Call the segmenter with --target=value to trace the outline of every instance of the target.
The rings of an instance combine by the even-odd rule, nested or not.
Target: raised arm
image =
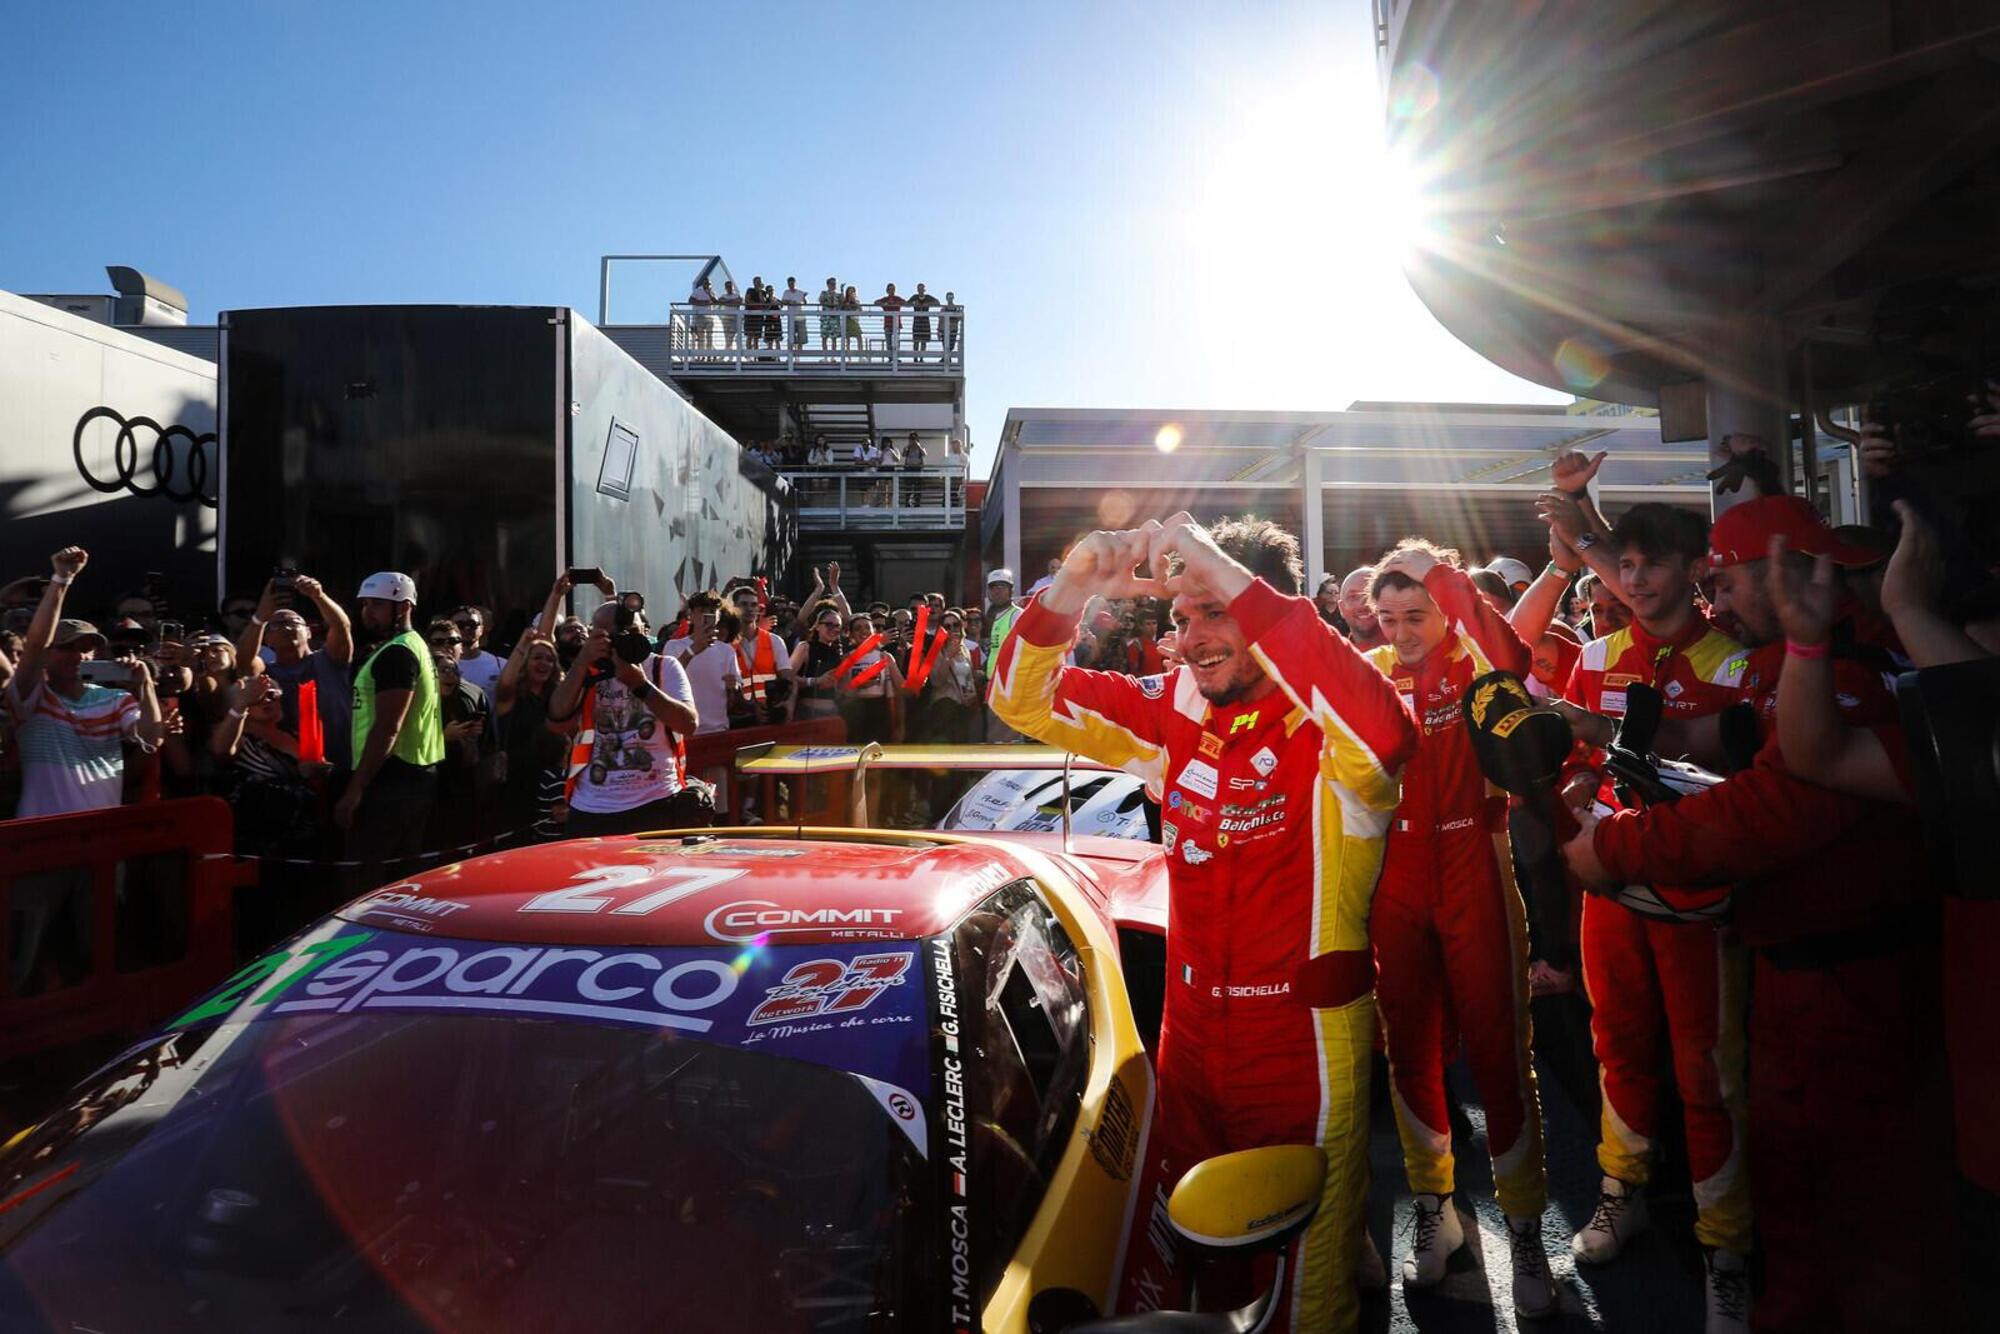
[[[338,602],[329,595],[318,580],[307,576],[295,576],[293,589],[309,599],[320,613],[326,632],[322,647],[328,661],[344,666],[353,660],[353,639],[350,619]]]
[[[1830,650],[1835,598],[1831,556],[1818,556],[1810,578],[1803,578],[1786,559],[1784,537],[1773,537],[1767,566],[1767,590],[1787,635],[1787,660],[1778,681],[1777,734],[1787,769],[1816,785],[1859,796],[1903,802],[1911,801],[1878,734],[1846,723],[1838,711]]]
[[[1582,558],[1551,528],[1549,535],[1550,564],[1544,568],[1508,614],[1507,618],[1521,638],[1531,646],[1539,642],[1556,616],[1575,576],[1582,568]]]
[[[12,685],[18,696],[24,697],[32,693],[42,682],[45,657],[60,619],[69,586],[89,561],[88,553],[80,547],[71,546],[58,551],[51,557],[52,575],[42,594],[31,622],[24,636],[21,654],[15,665]]]

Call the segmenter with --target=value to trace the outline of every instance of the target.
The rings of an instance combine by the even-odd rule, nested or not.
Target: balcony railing
[[[795,489],[801,526],[817,528],[841,527],[928,530],[957,530],[965,523],[964,492],[966,473],[962,459],[949,464],[921,469],[887,469],[873,470],[836,466],[780,469]]]
[[[964,367],[964,313],[961,307],[890,311],[871,306],[855,309],[816,306],[747,309],[729,305],[676,303],[670,307],[665,351],[674,372],[705,374],[853,374],[909,376],[961,375]]]

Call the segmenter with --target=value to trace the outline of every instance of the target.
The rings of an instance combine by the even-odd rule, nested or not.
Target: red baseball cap
[[[1771,537],[1784,536],[1789,549],[1809,557],[1829,553],[1837,564],[1850,566],[1867,565],[1879,559],[1875,552],[1841,540],[1806,499],[1794,496],[1763,496],[1736,504],[1714,520],[1710,535],[1708,560],[1711,568],[1729,567],[1768,557]]]

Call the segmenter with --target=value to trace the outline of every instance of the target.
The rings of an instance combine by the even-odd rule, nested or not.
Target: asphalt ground
[[[1408,1189],[1387,1092],[1387,1066],[1377,1058],[1370,1146],[1372,1178],[1368,1228],[1387,1265],[1390,1281],[1385,1293],[1364,1294],[1362,1330],[1462,1334],[1521,1330],[1533,1334],[1608,1331],[1612,1334],[1684,1334],[1701,1329],[1703,1314],[1702,1254],[1692,1235],[1694,1208],[1674,1107],[1662,1108],[1661,1144],[1649,1195],[1651,1226],[1611,1265],[1579,1265],[1569,1251],[1569,1239],[1595,1208],[1601,1175],[1596,1162],[1597,1094],[1582,1006],[1571,997],[1535,1001],[1536,1065],[1543,1118],[1550,1202],[1543,1218],[1544,1241],[1560,1294],[1560,1311],[1550,1318],[1516,1322],[1511,1301],[1512,1273],[1504,1219],[1494,1200],[1483,1113],[1463,1061],[1449,1069],[1457,1185],[1455,1204],[1466,1231],[1466,1246],[1453,1257],[1446,1278],[1431,1289],[1405,1289],[1400,1281],[1400,1263],[1410,1250]]]

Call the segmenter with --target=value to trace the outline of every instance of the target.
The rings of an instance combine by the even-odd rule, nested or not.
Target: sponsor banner
[[[922,978],[915,966],[918,943],[871,942],[783,946],[646,948],[485,942],[369,929],[340,922],[321,929],[255,961],[166,1027],[177,1030],[223,1018],[230,1022],[366,1015],[405,1017],[426,1014],[593,1023],[682,1036],[844,1070],[902,1090],[928,1087],[924,1050]]]

